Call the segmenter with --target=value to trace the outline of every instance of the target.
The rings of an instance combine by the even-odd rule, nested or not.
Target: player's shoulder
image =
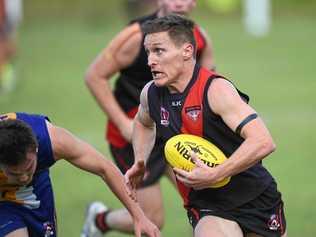
[[[213,92],[211,93],[221,93],[225,91],[227,91],[236,90],[233,84],[228,80],[222,77],[217,77],[213,79],[210,85],[209,90]]]
[[[143,88],[141,93],[141,97],[144,96],[147,98],[148,91],[149,91],[152,86],[153,84],[154,86],[153,80],[152,80],[148,82],[147,82],[145,86]]]

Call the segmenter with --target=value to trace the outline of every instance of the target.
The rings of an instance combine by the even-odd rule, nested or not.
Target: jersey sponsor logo
[[[182,101],[180,100],[178,101],[172,101],[171,104],[173,107],[178,107],[182,106]]]
[[[193,121],[197,121],[199,116],[201,112],[201,107],[200,105],[196,105],[196,106],[187,107],[185,108],[185,112],[189,118]]]
[[[169,124],[169,113],[165,108],[161,107],[160,110],[161,121],[161,125],[166,126],[170,125]]]
[[[267,224],[269,229],[275,231],[279,229],[281,225],[280,226],[280,221],[277,215],[276,214],[272,214],[270,217],[269,222],[268,220],[268,224]]]

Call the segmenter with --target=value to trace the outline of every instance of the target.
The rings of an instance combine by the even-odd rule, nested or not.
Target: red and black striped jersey
[[[166,87],[156,87],[154,83],[149,87],[148,94],[148,98],[149,112],[151,117],[155,122],[160,137],[165,142],[172,136],[183,133],[196,135],[205,138],[222,150],[225,155],[229,158],[240,145],[245,140],[229,128],[224,122],[221,117],[213,112],[208,102],[207,95],[208,89],[214,78],[223,78],[223,77],[209,70],[196,66],[191,80],[184,91],[180,93],[171,94]],[[262,193],[272,180],[270,173],[264,168],[260,162],[247,170],[232,177],[230,182],[226,186],[219,188],[210,188],[198,191],[188,188],[178,181],[178,187],[184,201],[185,208],[207,208],[212,210],[217,209],[230,209],[246,203]],[[241,97],[248,102],[248,96],[240,92]]]

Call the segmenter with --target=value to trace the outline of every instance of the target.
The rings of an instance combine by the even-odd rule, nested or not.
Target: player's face
[[[37,162],[37,153],[35,152],[28,152],[26,155],[26,160],[22,163],[18,165],[10,166],[6,166],[8,165],[1,166],[1,170],[5,173],[4,174],[8,179],[8,183],[14,185],[23,186],[28,184],[32,181],[34,173],[35,173]]]
[[[161,32],[157,33],[146,35],[144,43],[145,48],[148,55],[148,65],[150,66],[155,85],[160,87],[161,86],[166,86],[171,89],[180,81],[182,73],[184,72],[184,66],[185,58],[184,60],[185,48],[187,43],[180,46],[177,45],[172,41],[167,32]]]
[[[159,0],[158,3],[159,7],[161,8],[165,15],[170,15],[168,14],[174,13],[184,15],[189,14],[195,6],[196,5],[196,1],[194,0]]]

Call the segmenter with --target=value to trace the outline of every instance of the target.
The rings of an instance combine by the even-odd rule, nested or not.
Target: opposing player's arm
[[[230,129],[240,134],[245,140],[237,150],[221,165],[217,167],[218,175],[222,178],[237,174],[247,169],[255,164],[275,150],[275,145],[271,136],[263,121],[256,115],[256,111],[241,99],[237,91],[229,81],[222,79],[215,79],[212,83],[208,91],[208,102],[213,111],[219,115]]]
[[[142,40],[143,36],[139,24],[135,23],[127,27],[116,36],[110,43],[95,59],[88,68],[85,78],[86,84],[92,94],[105,114],[123,131],[126,129],[126,124],[129,124],[129,120],[117,102],[114,96],[108,81],[112,76],[128,66],[136,59],[141,48]]]
[[[200,29],[200,30],[206,42],[206,44],[205,48],[204,48],[200,58],[199,64],[207,68],[212,70],[215,69],[214,58],[213,51],[213,47],[211,39],[208,36],[206,32],[206,31],[201,28]]]
[[[145,86],[142,91],[140,97],[140,102],[139,109],[134,121],[132,140],[133,147],[135,156],[135,160],[142,160],[146,162],[154,145],[155,141],[156,131],[155,123],[150,116],[149,112],[148,99],[147,100],[148,89],[152,82],[148,82]]]
[[[47,125],[53,149],[54,156],[56,160],[64,159],[80,169],[84,170],[97,175],[101,177],[114,193],[122,202],[130,212],[136,222],[141,222],[145,221],[147,223],[138,223],[145,232],[152,234],[149,236],[159,236],[159,232],[158,229],[148,222],[140,208],[127,194],[123,175],[121,173],[115,165],[109,160],[104,158],[104,156],[95,149],[92,146],[78,138],[65,129],[53,125],[47,122]]]

